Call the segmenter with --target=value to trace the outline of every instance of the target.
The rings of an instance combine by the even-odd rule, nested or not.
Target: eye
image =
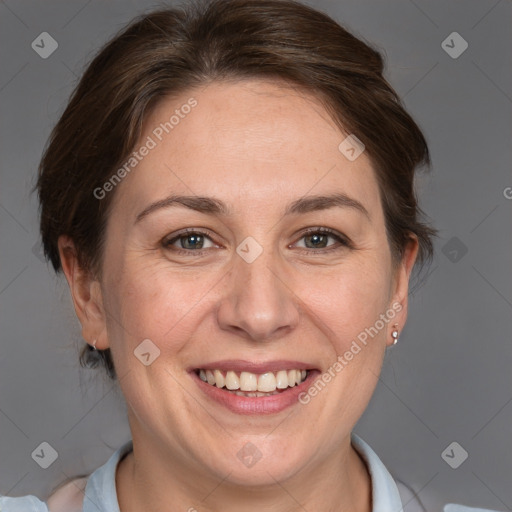
[[[328,252],[342,249],[348,247],[352,247],[350,240],[346,237],[328,228],[309,228],[302,236],[300,240],[306,240],[304,247],[307,249],[306,253],[318,253],[322,254]],[[328,239],[334,239],[338,241],[338,244],[332,244],[328,245]]]
[[[178,253],[189,253],[193,252],[200,253],[205,249],[211,248],[215,246],[208,233],[195,229],[187,229],[180,233],[167,238],[162,241],[162,246],[166,249],[168,249]]]
[[[163,239],[161,243],[164,249],[171,251],[178,254],[191,255],[193,252],[196,255],[201,255],[214,247],[218,247],[213,241],[209,232],[204,231],[193,228],[189,228],[179,233]],[[352,243],[347,237],[328,228],[316,228],[308,228],[302,235],[300,240],[306,240],[305,245],[299,248],[304,248],[307,254],[324,254],[328,252],[340,250],[353,247]],[[339,242],[332,244],[328,243],[329,238]]]

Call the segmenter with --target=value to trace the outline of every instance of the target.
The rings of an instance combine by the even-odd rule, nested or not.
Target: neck
[[[189,460],[180,460],[179,455],[170,454],[152,444],[138,443],[134,437],[134,451],[129,453],[118,465],[116,476],[116,487],[121,512],[138,512],[142,510],[157,510],[201,512],[258,512],[264,510],[271,512],[302,512],[306,510],[323,510],[331,512],[372,512],[371,479],[365,463],[351,445],[349,437],[339,451],[332,456],[318,461],[285,481],[274,481],[264,486],[241,486],[230,481],[229,475],[217,478],[198,466],[192,467]]]

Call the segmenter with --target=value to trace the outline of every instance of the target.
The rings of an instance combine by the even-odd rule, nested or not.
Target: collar
[[[83,512],[120,512],[115,483],[115,478],[117,466],[124,456],[133,450],[133,441],[129,440],[113,453],[106,463],[94,471],[89,477],[86,485]],[[368,444],[352,431],[351,436],[351,442],[366,464],[371,478],[372,500],[373,505],[372,512],[403,512],[401,498],[396,483],[378,456]]]
[[[402,503],[397,484],[374,450],[361,438],[353,432],[351,434],[351,443],[362,458],[366,464],[371,478],[372,500],[372,512],[403,512]]]

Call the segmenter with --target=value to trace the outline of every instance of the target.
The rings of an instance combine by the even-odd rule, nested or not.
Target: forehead
[[[154,201],[173,193],[218,197],[238,211],[284,205],[301,196],[339,191],[352,195],[370,210],[379,204],[378,187],[369,157],[363,152],[355,161],[349,161],[338,147],[347,135],[341,131],[315,97],[280,83],[257,80],[247,80],[239,82],[215,82],[160,101],[145,121],[143,132],[135,151],[145,146],[150,147],[123,180],[117,192],[125,214],[127,210],[139,211],[149,202]]]

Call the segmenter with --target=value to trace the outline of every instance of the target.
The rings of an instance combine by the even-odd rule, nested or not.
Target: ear
[[[92,276],[91,273],[80,267],[75,247],[71,238],[65,235],[61,235],[58,240],[58,246],[62,268],[67,280],[70,290],[75,310],[82,327],[82,335],[85,341],[100,350],[104,350],[109,346],[106,327],[106,317],[103,305],[103,300],[99,281]]]
[[[387,345],[392,345],[391,331],[394,330],[394,324],[398,324],[398,331],[402,331],[406,322],[408,310],[408,304],[409,282],[411,273],[418,253],[419,247],[417,236],[411,233],[409,241],[405,247],[402,259],[395,272],[393,281],[390,308],[398,312],[393,319],[389,322],[390,333],[388,339]],[[398,305],[401,305],[400,310]]]

